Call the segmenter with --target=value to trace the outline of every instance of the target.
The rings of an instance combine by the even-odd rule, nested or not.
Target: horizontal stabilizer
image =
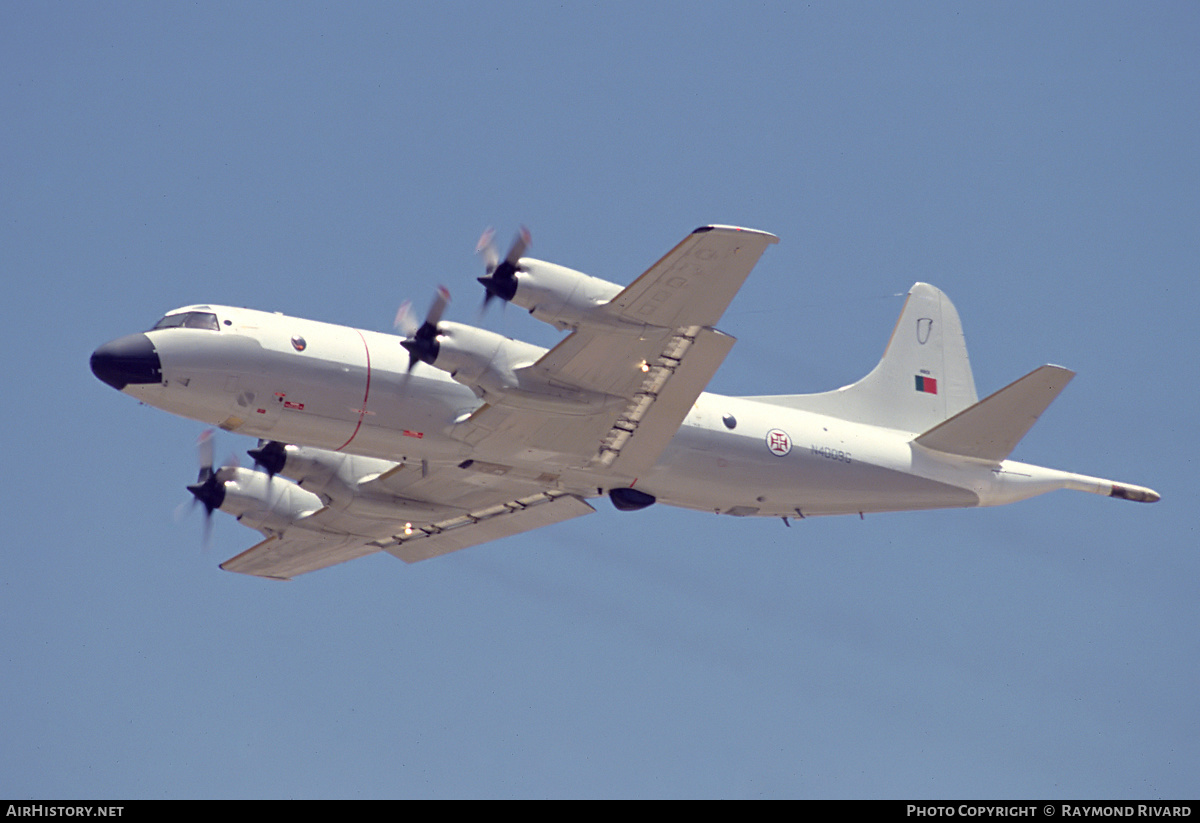
[[[1043,412],[1075,375],[1073,371],[1057,366],[1046,364],[916,437],[914,442],[933,450],[950,454],[997,462],[1004,461]]]

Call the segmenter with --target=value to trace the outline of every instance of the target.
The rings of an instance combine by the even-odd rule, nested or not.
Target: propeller
[[[273,440],[269,441],[259,439],[257,448],[248,450],[247,454],[253,459],[255,469],[262,467],[268,475],[269,480],[273,480],[274,476],[282,470],[286,461],[286,444]]]
[[[438,324],[450,300],[450,294],[444,286],[440,286],[437,290],[431,307],[423,323],[412,331],[415,322],[411,319],[411,304],[402,305],[397,315],[396,326],[406,331],[408,338],[400,342],[409,353],[409,364],[408,369],[410,373],[418,361],[432,364],[437,358],[439,347],[436,338],[438,334]]]
[[[506,257],[500,260],[494,245],[494,231],[491,227],[485,231],[478,242],[476,251],[484,260],[486,275],[477,279],[485,288],[483,308],[486,309],[492,298],[499,298],[506,302],[510,301],[516,293],[517,285],[516,275],[519,261],[531,243],[531,233],[523,225],[515,237]]]
[[[393,327],[407,337],[412,337],[419,327],[419,325],[412,310],[412,304],[411,300],[406,300],[400,305],[393,323]]]
[[[236,460],[231,460],[229,465],[214,470],[213,463],[214,448],[213,437],[213,430],[209,429],[202,433],[197,441],[197,458],[199,469],[197,481],[187,486],[188,490],[205,509],[204,546],[208,546],[211,539],[211,522],[213,512],[221,506],[225,497],[225,483],[230,477],[226,469],[237,468]]]

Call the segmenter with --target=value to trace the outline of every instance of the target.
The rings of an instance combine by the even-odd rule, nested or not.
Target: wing
[[[271,536],[220,565],[225,570],[267,578],[285,580],[299,575],[358,558],[379,551],[380,547],[371,544],[368,539],[356,536],[331,534],[293,527],[281,536]]]
[[[706,226],[696,230],[603,307],[612,323],[582,326],[527,369],[536,381],[586,390],[614,400],[591,414],[565,415],[494,404],[482,407],[457,428],[456,435],[475,446],[480,453],[498,461],[541,461],[567,468],[598,468],[620,476],[635,477],[652,467],[736,340],[713,328],[768,245],[779,241],[773,234],[728,226]]]
[[[273,535],[220,565],[225,570],[267,578],[284,580],[384,550],[409,564],[594,512],[593,508],[579,497],[561,492],[546,492],[511,500],[421,526],[396,522],[392,530],[396,534],[374,538],[293,528],[280,535]]]
[[[607,310],[627,321],[668,328],[692,325],[711,326],[716,324],[768,245],[778,243],[778,238],[770,233],[738,227],[712,225],[698,228],[609,302]]]
[[[348,485],[331,497],[329,505],[282,526],[263,528],[266,539],[220,565],[225,570],[274,579],[287,579],[384,550],[410,563],[590,513],[595,510],[578,496],[555,490],[546,491],[547,477],[503,471],[480,461],[466,461],[457,465],[395,465],[390,470],[363,475],[350,493]],[[273,498],[279,500],[294,483],[278,477]],[[369,461],[369,469],[385,461]],[[253,514],[242,523],[256,522]]]

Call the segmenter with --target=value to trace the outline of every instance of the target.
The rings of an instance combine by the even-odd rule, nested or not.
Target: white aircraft
[[[571,333],[550,350],[441,318],[449,296],[441,289],[422,325],[410,323],[406,338],[241,308],[201,305],[172,310],[149,331],[116,339],[93,352],[90,366],[99,379],[140,401],[223,429],[260,437],[253,468],[212,465],[211,443],[202,448],[200,477],[189,489],[207,509],[227,511],[266,539],[221,565],[226,570],[283,579],[383,550],[410,563],[591,513],[589,500],[607,495],[618,510],[638,510],[656,502],[720,514],[784,518],[1004,504],[1063,488],[1144,502],[1160,499],[1148,488],[1011,461],[1007,456],[1074,373],[1048,364],[978,401],[958,314],[944,293],[924,283],[913,285],[880,363],[857,383],[819,394],[729,397],[702,391],[735,341],[713,327],[775,235],[743,228],[707,225],[692,233],[626,288],[523,255],[529,238],[522,232],[503,261],[484,238],[486,301],[496,297],[524,307],[535,317]]]

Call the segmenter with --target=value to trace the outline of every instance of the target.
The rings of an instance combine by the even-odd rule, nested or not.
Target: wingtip
[[[739,232],[763,237],[769,244],[775,244],[779,242],[779,237],[769,232],[750,228],[737,226],[716,224],[712,224],[699,227],[692,232],[693,235],[705,233],[713,231],[722,231]]]
[[[290,582],[294,578],[283,576],[257,573],[229,567],[228,563],[237,558],[232,558],[224,563],[219,564],[219,569],[238,574],[257,577],[262,579],[285,582]]]
[[[1138,502],[1149,503],[1158,502],[1161,498],[1160,494],[1149,488],[1114,482],[1109,496]]]

